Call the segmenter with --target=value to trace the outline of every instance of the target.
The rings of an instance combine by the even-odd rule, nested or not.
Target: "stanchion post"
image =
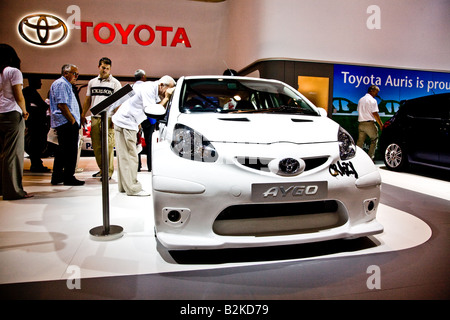
[[[115,225],[110,225],[109,198],[109,168],[108,145],[108,130],[109,126],[108,119],[108,110],[120,104],[133,95],[134,95],[131,86],[127,85],[90,110],[94,115],[101,114],[101,132],[102,160],[101,164],[102,180],[102,196],[103,218],[103,225],[91,229],[90,232],[91,238],[95,240],[112,240],[117,239],[123,236],[123,227]]]
[[[102,159],[101,164],[102,170],[102,196],[103,218],[103,225],[90,230],[91,237],[96,240],[112,240],[117,239],[123,236],[123,228],[119,226],[111,226],[109,216],[110,215],[109,208],[109,168],[108,145],[108,127],[109,127],[107,110],[101,112],[101,133]]]

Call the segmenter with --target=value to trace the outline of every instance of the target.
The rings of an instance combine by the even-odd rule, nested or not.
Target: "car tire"
[[[397,171],[401,171],[405,169],[407,165],[408,161],[407,159],[407,155],[404,149],[401,144],[400,144],[393,142],[386,147],[384,151],[384,155],[383,159],[386,166],[389,170]]]

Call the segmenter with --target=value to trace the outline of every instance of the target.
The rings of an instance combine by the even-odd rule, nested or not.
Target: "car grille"
[[[321,230],[337,227],[346,223],[347,219],[347,214],[345,208],[340,202],[332,200],[318,201],[296,203],[268,204],[255,204],[231,206],[222,211],[216,219],[213,225],[214,232],[219,235],[246,236],[270,236],[317,232]]]
[[[238,156],[236,158],[239,164],[244,166],[255,170],[264,171],[268,172],[269,170],[268,166],[269,162],[273,160],[273,158],[261,158]],[[318,157],[314,158],[305,158],[303,159],[306,165],[305,170],[306,171],[314,169],[322,165],[328,161],[328,157]]]

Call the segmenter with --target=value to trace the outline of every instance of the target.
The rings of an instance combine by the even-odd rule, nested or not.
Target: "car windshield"
[[[285,113],[294,114],[319,115],[306,101],[302,99],[298,92],[283,84],[269,81],[260,81],[248,79],[217,78],[219,79],[193,79],[185,80],[182,90],[180,107],[180,111],[184,113],[207,112],[232,113]]]

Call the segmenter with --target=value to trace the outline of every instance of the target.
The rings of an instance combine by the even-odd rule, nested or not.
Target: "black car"
[[[419,164],[443,169],[450,170],[450,93],[433,95],[402,101],[400,108],[391,119],[384,124],[380,140],[380,146],[382,149],[384,162],[387,168],[391,170],[398,171],[404,170],[410,164]]]

